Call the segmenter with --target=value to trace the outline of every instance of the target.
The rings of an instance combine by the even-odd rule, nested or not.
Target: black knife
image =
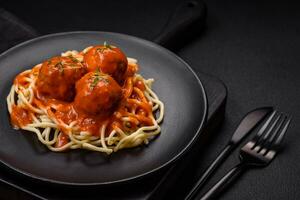
[[[207,169],[186,197],[185,200],[191,200],[203,186],[204,184],[212,174],[220,165],[225,158],[227,158],[234,148],[236,148],[241,141],[245,138],[258,123],[263,120],[266,115],[273,111],[273,107],[262,107],[264,108],[259,108],[249,112],[244,117],[237,128],[233,135],[231,139],[222,151],[221,151],[217,157]]]

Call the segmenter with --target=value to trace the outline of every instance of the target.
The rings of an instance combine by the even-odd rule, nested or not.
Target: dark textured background
[[[291,114],[294,118],[285,141],[286,149],[266,168],[249,171],[236,182],[227,192],[223,194],[221,199],[242,199],[246,200],[261,199],[265,200],[300,199],[300,137],[299,132],[300,112],[300,71],[299,67],[300,61],[300,3],[288,2],[276,3],[272,1],[206,1],[208,13],[206,30],[195,39],[186,44],[177,53],[195,69],[211,74],[223,80],[228,88],[228,95],[226,115],[223,126],[208,145],[205,154],[198,158],[202,162],[196,162],[199,167],[199,175],[225,144],[230,137],[241,117],[248,111],[256,107],[267,105],[274,105],[281,111]],[[76,30],[95,30],[121,32],[152,40],[164,26],[171,12],[179,1],[169,0],[165,1],[157,0],[146,1],[136,0],[132,1],[87,1],[80,2],[40,1],[36,3],[11,1],[1,2],[0,6],[11,12],[36,29],[40,34]],[[224,164],[207,186],[211,185],[238,161],[237,151]],[[178,188],[174,188],[174,194],[178,197],[183,195],[180,189],[180,185],[189,185],[198,178],[187,183],[178,183]]]

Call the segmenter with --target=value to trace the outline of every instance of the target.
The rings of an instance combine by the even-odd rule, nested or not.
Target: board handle
[[[187,40],[184,39],[190,40],[192,36],[200,32],[198,31],[203,29],[205,23],[206,13],[206,7],[204,3],[200,0],[186,0],[179,4],[175,9],[163,29],[154,40],[154,42],[168,48],[172,48],[182,44]]]

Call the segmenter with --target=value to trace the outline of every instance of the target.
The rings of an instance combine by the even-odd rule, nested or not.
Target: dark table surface
[[[292,2],[279,3],[263,1],[206,1],[208,12],[206,29],[202,34],[182,47],[177,53],[197,71],[202,71],[213,75],[224,81],[228,88],[228,97],[225,121],[213,140],[208,144],[206,153],[199,158],[199,175],[227,142],[240,119],[246,112],[256,107],[267,105],[274,105],[281,111],[291,114],[294,117],[286,138],[284,151],[266,168],[253,170],[243,175],[228,191],[223,194],[221,199],[242,199],[246,200],[261,199],[300,199],[300,137],[299,133],[300,107],[300,21],[300,4]],[[2,1],[0,6],[11,12],[42,34],[75,30],[100,30],[126,33],[151,40],[158,34],[165,24],[169,15],[179,1],[169,0],[165,1],[157,0],[145,1],[135,0],[133,1],[94,1],[87,3],[88,1],[69,3],[59,1],[37,2],[33,4],[28,2]],[[237,150],[224,164],[203,190],[207,189],[238,161]],[[186,183],[179,183],[178,188],[174,188],[175,193],[180,193],[180,185]]]

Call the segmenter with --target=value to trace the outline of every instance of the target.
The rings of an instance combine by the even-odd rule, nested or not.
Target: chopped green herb
[[[103,45],[103,47],[99,48],[97,48],[97,52],[98,51],[101,53],[103,53],[105,50],[112,49],[112,46],[110,45],[105,41]]]
[[[127,128],[131,128],[131,123],[127,121],[126,123],[125,121],[125,125]]]
[[[93,77],[93,81],[90,86],[91,86],[91,89],[95,89],[93,88],[101,81],[106,82],[104,83],[108,84],[108,80],[100,76],[100,71],[97,67],[97,69],[94,74]]]
[[[112,46],[110,45],[105,41],[104,43],[104,47],[108,49],[112,49]]]
[[[95,87],[100,80],[99,77],[94,77],[93,82],[91,84],[92,89]]]
[[[55,65],[56,69],[57,67],[61,75],[63,75],[64,71],[64,67],[62,63],[60,62],[59,62]]]
[[[78,63],[79,62],[76,58],[71,55],[68,56],[73,62]]]
[[[99,48],[97,48],[96,51],[102,53],[104,52],[105,48],[103,47]]]
[[[98,67],[95,71],[95,75],[98,76],[100,76],[100,71]]]

